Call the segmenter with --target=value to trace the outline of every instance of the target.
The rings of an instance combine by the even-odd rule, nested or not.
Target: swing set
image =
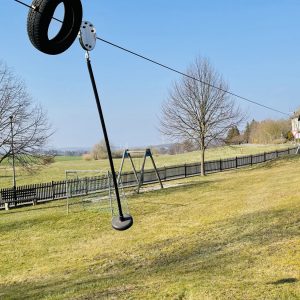
[[[148,156],[150,159],[152,164],[158,181],[162,190],[163,186],[163,185],[152,154],[151,149],[148,148],[144,150],[131,150],[127,149],[123,151],[122,159],[118,175],[118,180],[117,178],[118,184],[121,180],[121,178],[125,161],[127,159],[129,159],[135,178],[137,187],[137,193],[139,193],[141,187],[144,183],[145,166],[147,158]],[[135,157],[137,155],[141,158],[143,158],[142,166],[140,170],[137,172],[137,170],[131,155],[132,153]]]

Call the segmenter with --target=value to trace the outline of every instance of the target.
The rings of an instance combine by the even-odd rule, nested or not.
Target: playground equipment
[[[144,150],[130,150],[128,149],[124,150],[120,167],[118,175],[118,182],[121,180],[125,159],[129,159],[137,184],[137,193],[139,193],[140,189],[144,182],[144,175],[146,160],[149,156],[156,174],[157,179],[162,189],[163,185],[158,171],[154,160],[152,154],[151,149],[148,148]],[[140,170],[139,171],[139,176],[134,163],[131,154],[140,155],[142,155],[143,159],[142,166]]]
[[[105,172],[98,170],[66,170],[65,173],[66,184],[67,206],[67,214],[69,214],[71,202],[71,198],[76,197],[80,197],[80,202],[85,209],[85,203],[93,202],[94,203],[99,203],[99,208],[102,201],[100,201],[106,199],[111,195],[110,191],[109,176],[109,172]],[[105,183],[101,185],[107,186],[107,189],[101,189],[97,185],[97,177],[102,179],[100,180]],[[111,207],[112,201],[111,196],[109,198]],[[101,190],[100,194],[97,190]]]
[[[90,22],[82,21],[82,6],[80,0],[34,0],[30,7],[27,22],[28,35],[33,45],[39,50],[47,54],[54,55],[59,54],[67,50],[73,43],[79,31],[79,40],[82,47],[86,53],[86,61],[88,70],[94,93],[96,103],[107,150],[116,201],[117,201],[118,215],[112,217],[112,227],[117,230],[125,230],[131,227],[133,223],[133,218],[128,214],[123,213],[118,186],[110,145],[98,92],[90,60],[90,51],[94,49],[96,44],[96,30]],[[61,29],[53,39],[49,39],[48,34],[50,23],[52,19],[62,23]],[[56,9],[60,4],[64,4],[65,12],[63,21],[54,18],[54,13]]]
[[[65,170],[66,182],[67,208],[67,214],[69,214],[71,205],[78,203],[82,205],[84,209],[88,203],[97,204],[97,209],[106,211],[108,210],[112,213],[112,218],[116,216],[118,211],[117,207],[116,198],[114,192],[112,178],[111,174],[107,171],[93,170]],[[121,201],[123,206],[126,206],[127,211],[129,211],[128,205],[125,193],[122,182],[120,182],[119,187],[121,191]],[[77,198],[75,202],[71,203],[71,198],[75,197]]]

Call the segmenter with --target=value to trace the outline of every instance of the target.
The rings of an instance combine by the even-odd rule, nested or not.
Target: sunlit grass
[[[0,298],[7,299],[190,299],[300,299],[300,196],[299,157],[292,157],[245,169],[210,175],[205,178],[196,177],[177,182],[180,186],[133,196],[129,198],[131,212],[134,217],[134,226],[127,232],[116,232],[111,229],[109,212],[99,212],[95,205],[85,209],[80,205],[73,207],[67,217],[65,200],[44,205],[0,212],[1,253],[0,260]]]

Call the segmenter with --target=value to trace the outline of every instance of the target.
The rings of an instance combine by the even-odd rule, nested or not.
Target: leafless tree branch
[[[0,62],[0,163],[11,157],[12,153],[11,141],[12,141],[10,117],[13,116],[13,129],[14,151],[16,160],[19,165],[29,171],[33,171],[36,166],[43,164],[44,160],[43,149],[52,133],[47,117],[41,106],[33,103],[32,99],[28,93],[23,82],[16,77],[4,64]]]
[[[240,124],[244,120],[245,116],[226,92],[228,90],[228,86],[223,79],[221,75],[216,72],[207,59],[197,58],[186,73],[197,80],[188,77],[181,78],[181,81],[176,82],[170,90],[168,99],[162,106],[162,116],[160,120],[160,130],[165,135],[176,141],[188,140],[197,143],[202,153],[201,158],[202,167],[201,172],[205,176],[204,163],[204,159],[205,151],[211,142],[224,141],[224,140],[229,129]],[[198,80],[211,84],[211,86],[201,83]],[[220,89],[210,87],[214,86]]]

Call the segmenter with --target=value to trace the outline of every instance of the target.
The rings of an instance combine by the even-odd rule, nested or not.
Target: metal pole
[[[16,185],[16,180],[15,165],[14,148],[14,144],[13,127],[13,116],[10,116],[11,135],[11,145],[12,157],[13,173],[13,186],[15,189]]]
[[[16,202],[16,180],[15,163],[14,148],[14,144],[13,127],[13,117],[11,114],[10,119],[11,135],[11,144],[12,158],[13,174],[13,189],[14,199]],[[16,203],[15,201],[15,205],[16,207]]]
[[[87,65],[90,77],[92,84],[96,102],[99,115],[103,131],[104,138],[108,154],[108,157],[110,165],[114,187],[115,191],[118,208],[120,220],[124,219],[124,216],[122,210],[118,187],[115,170],[113,161],[107,132],[103,114],[97,89],[97,88],[93,72],[90,60],[89,54],[90,53],[86,52],[86,57]]]
[[[149,149],[150,157],[150,158],[152,162],[157,178],[160,184],[161,188],[163,188],[163,185],[158,171],[151,152]]]

